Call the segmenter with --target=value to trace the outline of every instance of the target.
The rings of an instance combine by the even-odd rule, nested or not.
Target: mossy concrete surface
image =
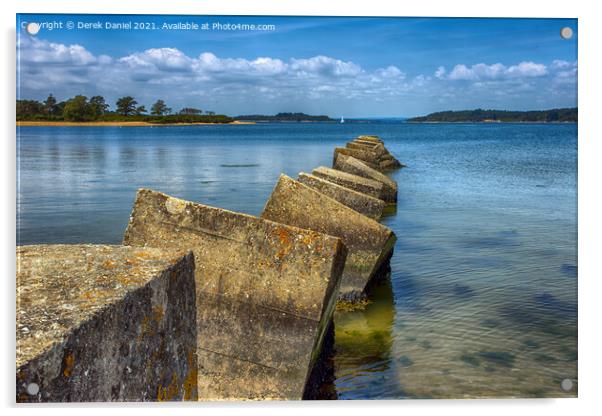
[[[333,165],[336,161],[338,155],[342,155],[351,156],[362,161],[370,167],[381,172],[385,172],[399,168],[404,166],[386,149],[382,140],[376,136],[361,136],[346,144],[346,148],[337,147],[334,152]]]
[[[383,144],[377,143],[378,144],[367,142],[363,142],[351,141],[346,144],[346,147],[352,149],[361,149],[368,150],[374,153],[378,159],[379,159],[389,154]]]
[[[341,276],[346,257],[346,249],[340,239],[317,232],[175,198],[143,188],[138,192],[124,239],[125,245],[168,247],[192,249],[196,262],[199,400],[290,399],[312,398],[310,375],[320,353],[325,332],[331,321]]]
[[[363,177],[372,180],[377,181],[383,184],[383,190],[381,194],[385,202],[390,203],[397,203],[397,183],[384,174],[370,167],[362,161],[350,156],[339,154],[336,158],[333,167],[336,170]]]
[[[261,215],[263,218],[339,237],[349,250],[338,297],[345,298],[351,294],[355,296],[362,293],[381,264],[389,257],[396,239],[395,235],[390,229],[325,195],[307,186],[282,174]]]
[[[376,154],[370,150],[364,149],[355,149],[344,147],[336,147],[334,150],[333,164],[339,154],[355,157],[357,159],[361,160],[369,166],[377,170],[382,171],[380,165],[380,161]]]
[[[357,139],[374,143],[383,143],[383,142],[378,136],[372,135],[361,135],[357,137]]]
[[[194,257],[188,251],[100,245],[34,245],[17,247],[16,402],[156,401],[161,400],[197,400],[196,354]]]
[[[384,201],[356,191],[352,189],[342,186],[311,174],[301,172],[298,177],[298,181],[320,192],[325,195],[334,199],[341,203],[370,218],[377,220],[381,217],[385,205]]]
[[[383,191],[384,185],[380,182],[353,174],[321,166],[312,171],[313,175],[353,190],[384,201]]]

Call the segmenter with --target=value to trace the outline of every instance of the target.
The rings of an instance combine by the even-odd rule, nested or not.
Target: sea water
[[[398,208],[381,220],[399,237],[391,263],[392,275],[374,289],[366,310],[336,313],[335,387],[340,398],[556,397],[577,395],[577,126],[573,124],[415,124],[395,122],[348,123],[343,124],[317,123],[284,123],[161,127],[19,127],[17,149],[17,244],[52,243],[121,243],[137,188],[147,187],[184,199],[256,215],[260,213],[280,173],[295,177],[298,172],[332,164],[333,149],[360,134],[381,135],[389,150],[408,167],[391,173],[399,188]],[[561,389],[562,380],[572,380],[571,390]]]

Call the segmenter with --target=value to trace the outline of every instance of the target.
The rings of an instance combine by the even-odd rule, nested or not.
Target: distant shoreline
[[[411,124],[577,124],[577,121],[472,121],[468,120],[464,121],[411,121],[407,120],[406,123]]]
[[[211,123],[207,122],[189,123],[153,123],[141,121],[101,121],[79,122],[55,121],[16,121],[16,126],[41,126],[68,127],[86,126],[117,127],[126,127],[171,126],[181,126],[204,125],[243,125],[256,124],[255,122],[249,121],[238,121],[237,120],[227,123]]]
[[[461,110],[459,111],[444,111],[432,113],[425,116],[413,117],[408,119],[407,122],[464,122],[487,123],[566,123],[564,122],[574,123],[578,122],[578,107],[572,108],[555,108],[547,110],[515,111],[488,109]]]

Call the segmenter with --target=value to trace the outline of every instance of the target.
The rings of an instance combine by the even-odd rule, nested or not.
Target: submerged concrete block
[[[312,174],[329,181],[364,194],[380,199],[384,201],[384,195],[383,191],[384,185],[380,182],[353,174],[321,166],[313,170]]]
[[[369,146],[375,146],[379,144],[382,144],[384,147],[384,143],[380,142],[376,142],[362,139],[360,138],[355,138],[357,139],[353,139],[351,143],[361,144]]]
[[[379,163],[380,171],[387,171],[398,168],[405,167],[405,165],[401,164],[398,160],[393,157],[391,157],[380,161]]]
[[[334,183],[313,175],[301,172],[298,177],[298,181],[320,192],[325,195],[330,197],[347,206],[373,219],[380,219],[385,205],[384,201],[356,191],[352,189]]]
[[[352,300],[363,294],[366,287],[380,266],[389,258],[396,240],[395,234],[388,228],[369,218],[305,185],[282,174],[261,215],[264,218],[340,237],[348,250],[348,254],[340,289],[340,298]]]
[[[389,154],[383,144],[367,143],[362,143],[353,141],[347,143],[345,147],[352,149],[359,149],[368,150],[374,153],[378,160],[382,159],[385,156]]]
[[[318,359],[327,328],[331,320],[347,251],[340,239],[314,231],[301,229],[255,217],[182,200],[141,188],[138,192],[124,239],[124,244],[192,249],[196,260],[198,356],[199,366],[198,379],[200,400],[255,399],[299,399],[312,396],[313,385],[309,382],[310,374]]]
[[[375,153],[370,150],[364,149],[357,149],[336,147],[334,151],[333,164],[336,160],[339,154],[355,157],[357,159],[361,160],[369,166],[375,169],[379,170],[383,169],[380,166],[380,159]]]
[[[383,143],[379,136],[371,135],[361,135],[356,138],[360,140],[369,141],[375,143]]]
[[[383,183],[383,187],[382,196],[385,202],[390,203],[397,203],[397,183],[387,176],[377,170],[370,167],[361,161],[353,157],[340,154],[337,157],[333,166],[337,170]]]
[[[164,400],[197,400],[194,258],[190,252],[132,247],[95,245],[33,245],[17,247],[16,384],[17,402],[151,401]]]

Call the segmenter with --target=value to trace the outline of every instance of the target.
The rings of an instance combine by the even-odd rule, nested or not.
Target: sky
[[[42,15],[20,14],[17,18],[17,98],[43,100],[51,93],[60,101],[78,94],[104,96],[113,109],[117,98],[130,94],[148,108],[158,99],[162,99],[175,111],[186,106],[228,115],[301,112],[339,117],[409,117],[438,111],[480,108],[514,110],[532,110],[577,106],[577,19],[503,19],[331,17],[102,15]],[[569,27],[574,31],[571,40],[559,36],[562,27]],[[26,27],[32,21],[41,27],[35,35],[28,34]]]

